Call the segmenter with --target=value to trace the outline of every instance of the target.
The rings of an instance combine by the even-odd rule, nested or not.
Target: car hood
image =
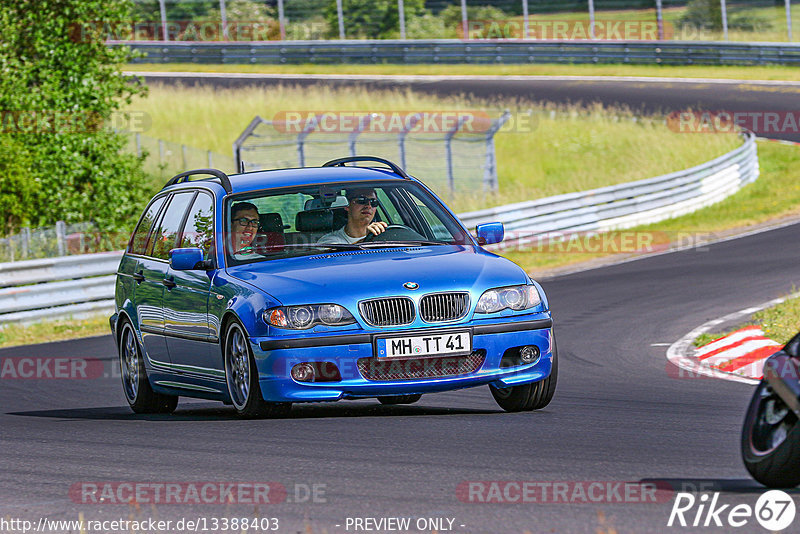
[[[469,291],[476,297],[488,288],[527,283],[529,278],[520,267],[506,259],[472,246],[430,246],[359,250],[259,262],[228,268],[230,274],[268,293],[285,305],[320,303],[338,303],[346,306],[367,298],[404,295],[412,296],[441,291]],[[420,287],[412,292],[402,285],[407,282],[417,283]]]

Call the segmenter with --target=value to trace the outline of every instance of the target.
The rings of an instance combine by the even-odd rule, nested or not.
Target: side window
[[[433,212],[416,194],[409,192],[409,194],[418,210],[423,216],[428,226],[437,240],[450,241],[454,238],[448,229],[440,219]]]
[[[396,207],[383,188],[378,188],[376,191],[376,195],[380,203],[381,208],[379,210],[382,220],[390,224],[403,223],[402,218],[398,212]]]
[[[158,231],[154,235],[152,249],[152,256],[159,259],[168,260],[170,250],[175,247],[176,239],[187,208],[194,195],[193,191],[192,192],[176,193],[171,199],[162,218]]]
[[[205,259],[209,259],[213,244],[214,228],[213,205],[211,196],[204,193],[199,193],[189,212],[182,234],[180,245],[181,248],[187,248],[192,247],[201,248],[204,252]]]
[[[144,255],[146,249],[148,237],[153,226],[159,210],[167,197],[163,196],[152,203],[142,217],[132,237],[128,250],[132,254]]]

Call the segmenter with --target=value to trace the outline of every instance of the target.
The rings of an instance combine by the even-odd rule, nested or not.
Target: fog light
[[[314,380],[314,376],[315,374],[313,365],[309,363],[302,363],[294,366],[291,371],[291,375],[293,379],[299,382],[310,382]]]
[[[529,364],[535,361],[539,358],[540,354],[540,349],[536,346],[523,346],[520,350],[520,358],[523,363]]]

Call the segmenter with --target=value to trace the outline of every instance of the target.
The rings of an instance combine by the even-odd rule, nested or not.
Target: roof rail
[[[221,171],[216,169],[197,169],[195,170],[185,171],[173,177],[166,183],[162,189],[167,187],[173,185],[189,181],[188,178],[193,175],[206,174],[218,179],[227,193],[232,193],[232,185],[228,175]]]
[[[332,160],[323,164],[322,167],[346,166],[345,163],[356,162],[374,162],[381,163],[389,167],[392,171],[406,179],[410,179],[407,173],[400,167],[396,164],[383,158],[368,156],[352,156],[350,157],[345,157]]]

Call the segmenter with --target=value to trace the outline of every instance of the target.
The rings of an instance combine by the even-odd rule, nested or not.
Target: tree
[[[342,0],[342,8],[345,30],[347,38],[361,38],[376,39],[397,37],[399,33],[399,13],[397,0]],[[330,0],[325,10],[325,17],[330,29],[330,37],[338,37],[338,18],[336,0]],[[404,11],[406,20],[413,17],[422,15],[425,11],[424,0],[404,0]]]
[[[0,107],[3,113],[0,170],[10,173],[2,182],[0,205],[16,202],[24,203],[4,224],[6,233],[22,222],[33,225],[53,224],[57,219],[69,222],[94,221],[105,231],[128,230],[149,193],[141,159],[124,151],[128,139],[104,127],[121,106],[145,90],[132,79],[121,75],[119,67],[129,59],[129,50],[105,46],[97,21],[129,21],[130,6],[125,0],[38,0],[34,2],[4,2],[0,8]]]

